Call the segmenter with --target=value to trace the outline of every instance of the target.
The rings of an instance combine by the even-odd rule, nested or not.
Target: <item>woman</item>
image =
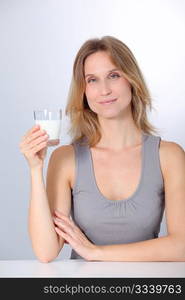
[[[77,54],[73,69],[73,77],[66,112],[70,117],[71,121],[70,133],[72,137],[72,144],[59,147],[52,153],[48,166],[46,188],[43,177],[43,167],[47,146],[47,134],[36,125],[24,136],[20,144],[20,149],[29,163],[31,176],[31,195],[29,213],[29,229],[34,251],[39,260],[43,262],[49,262],[57,257],[65,242],[69,243],[73,249],[71,258],[83,258],[87,260],[112,261],[185,261],[185,159],[184,150],[177,144],[173,142],[162,141],[160,137],[155,135],[156,131],[147,118],[147,109],[151,107],[151,99],[142,74],[132,53],[126,45],[114,37],[106,36],[101,39],[92,39],[85,42]],[[166,236],[158,237],[165,204],[168,234]]]

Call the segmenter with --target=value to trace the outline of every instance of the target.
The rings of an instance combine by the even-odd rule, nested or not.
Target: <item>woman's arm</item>
[[[160,154],[162,171],[163,172],[165,189],[165,208],[168,234],[169,235],[150,240],[133,243],[116,245],[98,246],[93,251],[92,256],[92,260],[109,261],[185,261],[185,154],[183,149],[178,144],[170,142],[161,142]]]
[[[160,237],[155,239],[144,241],[133,243],[116,245],[98,246],[93,252],[90,260],[105,261],[185,261],[185,251],[182,245],[182,241],[179,241],[179,239],[172,236],[167,236],[165,237]]]
[[[59,251],[59,245],[56,233],[55,232],[52,220],[51,212],[50,211],[47,197],[45,187],[43,176],[43,172],[40,168],[35,170],[31,170],[31,196],[29,208],[29,232],[32,243],[33,250],[38,259],[42,262],[47,262],[55,258]]]
[[[49,262],[57,257],[64,243],[64,239],[58,236],[55,230],[53,219],[53,214],[54,208],[64,212],[64,214],[69,215],[71,202],[71,193],[68,178],[68,161],[69,153],[68,146],[64,146],[55,150],[52,154],[49,162],[47,174],[47,188],[45,188],[42,168],[32,169],[31,172],[31,196],[29,210],[29,231],[34,252],[40,261],[45,262]]]

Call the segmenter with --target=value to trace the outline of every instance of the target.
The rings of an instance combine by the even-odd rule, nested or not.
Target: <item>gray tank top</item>
[[[106,198],[100,191],[96,183],[91,152],[88,144],[82,145],[76,142],[73,145],[75,152],[75,162],[76,166],[75,183],[72,192],[72,200],[71,215],[75,223],[93,244],[100,245],[122,244],[142,241],[150,239],[157,238],[160,230],[160,225],[164,210],[164,189],[163,178],[160,166],[159,153],[160,136],[149,135],[142,133],[142,166],[140,180],[136,190],[129,198],[122,200],[111,200]],[[73,249],[71,255],[71,259],[83,259]]]

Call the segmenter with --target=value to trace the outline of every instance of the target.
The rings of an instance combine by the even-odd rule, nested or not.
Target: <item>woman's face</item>
[[[103,51],[99,51],[88,56],[85,61],[84,67],[85,83],[86,81],[85,92],[88,104],[92,111],[98,114],[98,117],[109,118],[114,118],[122,115],[130,109],[131,100],[132,96],[130,83],[123,76],[123,72],[119,69],[112,63],[110,58],[107,52]]]

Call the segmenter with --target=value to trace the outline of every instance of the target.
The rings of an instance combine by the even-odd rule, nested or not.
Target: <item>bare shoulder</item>
[[[160,149],[161,153],[165,155],[172,156],[181,156],[183,159],[183,157],[185,154],[184,150],[182,146],[174,142],[161,140]]]
[[[73,159],[74,153],[73,146],[71,145],[65,145],[61,146],[55,149],[52,153],[51,157],[55,159],[61,161],[59,160],[63,160],[66,161],[71,159],[72,157]]]
[[[185,152],[182,146],[177,143],[174,142],[161,140],[159,154],[160,152],[160,157],[162,168],[164,172],[166,171],[172,170],[173,167],[177,169],[180,164],[185,165]]]
[[[66,175],[71,187],[71,185],[73,181],[75,170],[75,158],[74,149],[72,145],[71,144],[69,145],[63,145],[55,149],[52,153],[50,158],[49,165],[52,169],[52,166],[55,170],[53,171],[56,172],[56,170],[59,174],[61,173]]]

